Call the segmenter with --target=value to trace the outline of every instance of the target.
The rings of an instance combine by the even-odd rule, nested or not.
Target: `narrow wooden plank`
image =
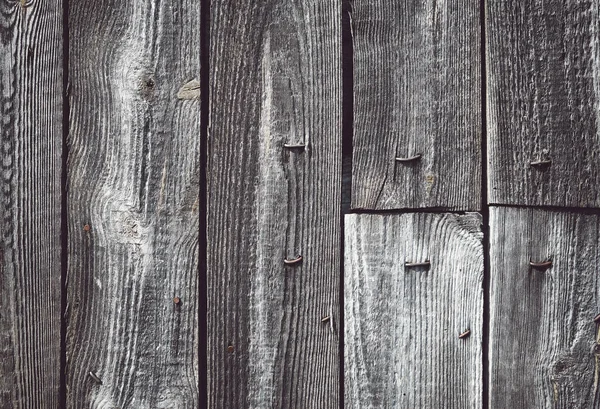
[[[68,407],[198,408],[198,276],[200,108],[199,94],[200,48],[200,2],[187,0],[170,3],[146,0],[102,2],[84,0],[70,2],[69,18],[71,103],[68,207],[69,229],[67,378]]]
[[[325,0],[274,1],[270,2],[216,0],[211,3],[210,52],[210,123],[207,153],[208,205],[207,223],[208,301],[208,408],[336,408],[339,404],[338,301],[340,264],[341,146],[341,56],[340,2]],[[303,262],[286,266],[284,258],[295,259],[299,254]],[[305,148],[286,148],[284,144],[306,144]],[[328,322],[320,322],[325,315],[331,317]]]
[[[354,104],[353,207],[368,209],[423,208],[431,207],[459,210],[478,210],[480,206],[481,178],[481,111],[480,0],[431,0],[414,2],[406,1],[371,0],[354,2],[352,14],[354,45]],[[422,155],[413,161],[399,162],[396,158],[408,158]]]
[[[491,203],[501,204],[600,207],[600,141],[598,123],[600,116],[600,6],[596,0],[541,0],[529,1],[511,0],[487,2],[488,104],[489,199]],[[549,164],[534,164],[550,160]]]
[[[347,215],[345,226],[345,275],[344,279],[345,331],[345,404],[347,408],[482,408],[482,389],[483,255],[480,214],[426,214],[378,215],[373,214]],[[405,263],[420,263],[430,261],[430,267],[408,267]]]
[[[600,406],[598,383],[600,355],[600,327],[593,320],[600,311],[600,281],[598,275],[600,260],[600,216],[502,207],[490,209],[491,316],[490,321],[490,408],[524,409],[529,408],[595,408]],[[532,269],[528,263],[543,261],[552,258],[552,266],[547,270]]]
[[[63,129],[63,46],[62,1],[17,2],[0,2],[0,175],[0,408],[21,408],[41,409],[59,407],[61,335],[61,193]]]

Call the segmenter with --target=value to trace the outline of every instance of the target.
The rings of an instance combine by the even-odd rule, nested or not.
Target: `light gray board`
[[[211,3],[210,52],[210,122],[207,154],[208,204],[207,262],[208,312],[208,408],[337,408],[339,404],[339,305],[341,172],[342,160],[341,133],[341,3],[328,0],[268,1],[217,0]],[[285,266],[283,260],[302,255],[305,261],[295,266]],[[285,143],[306,143],[306,149],[285,149]],[[333,322],[321,323],[324,316],[332,316]]]
[[[61,190],[63,130],[63,14],[61,1],[6,1],[0,3],[0,295],[0,407],[4,409],[20,408],[41,409],[59,407],[61,336]]]
[[[490,204],[503,204],[545,206],[600,207],[600,134],[598,130],[598,120],[600,116],[600,5],[598,1],[562,0],[537,0],[531,1],[506,0],[487,2],[487,28],[488,154],[488,192]],[[534,167],[529,164],[542,159],[549,159],[553,162],[547,167]]]
[[[482,408],[483,250],[482,246],[481,217],[478,213],[463,214],[388,214],[348,214],[345,219],[344,321],[345,335],[345,404],[347,408]],[[422,262],[430,259],[431,269],[405,267],[405,262]],[[459,335],[468,329],[472,332],[469,338],[459,339]]]
[[[481,95],[481,47],[480,0],[447,0],[405,1],[369,0],[353,2],[351,15],[354,50],[354,135],[352,208],[363,209],[439,208],[458,210],[479,210],[481,201],[481,140],[482,118]],[[409,163],[398,163],[395,157],[408,157],[422,153],[421,160]]]
[[[561,408],[600,408],[597,382],[600,356],[600,334],[593,318],[600,312],[600,284],[598,276],[600,261],[600,229],[599,216],[539,210],[495,207],[490,210],[490,273],[491,277],[490,322],[490,409]],[[530,259],[536,262],[543,261],[551,257],[554,265],[545,272],[529,268]]]
[[[199,77],[200,73],[201,25],[200,2],[108,1],[81,0],[69,3],[70,144],[68,174],[69,257],[67,323],[67,406],[93,408],[198,408],[199,349],[198,328],[198,271],[200,122]],[[174,303],[174,296],[181,299],[179,306]]]

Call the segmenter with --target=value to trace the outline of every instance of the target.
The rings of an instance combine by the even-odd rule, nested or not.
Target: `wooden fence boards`
[[[481,202],[481,107],[480,2],[475,0],[461,1],[456,0],[412,2],[373,0],[352,2],[352,32],[354,40],[354,134],[352,207],[363,209],[380,209],[432,207],[459,210],[478,210]],[[422,158],[408,162],[397,162],[396,157],[408,158],[419,154]]]
[[[273,1],[269,2],[218,0],[211,3],[210,48],[210,123],[207,153],[208,330],[208,408],[334,408],[339,406],[338,305],[340,259],[341,151],[341,56],[340,3],[326,0]],[[304,261],[293,265],[284,264],[284,258],[295,259],[300,254]],[[283,144],[305,144],[307,148],[285,148]],[[332,317],[326,322],[320,322],[326,316]]]
[[[46,2],[1,2],[0,7],[0,173],[0,408],[54,408],[59,407],[61,322],[61,203],[63,88],[62,1]]]
[[[490,338],[490,408],[594,408],[600,405],[597,387],[600,334],[594,318],[600,310],[600,285],[598,275],[600,260],[600,216],[529,209],[505,208],[491,208],[490,217],[491,242],[490,248],[491,301]],[[542,261],[552,257],[553,266],[545,271],[530,268],[529,261]]]
[[[600,22],[599,6],[597,1],[559,0],[539,0],[526,2],[513,0],[487,2],[488,118],[489,201],[498,204],[598,207],[600,203],[600,140],[598,133],[598,122],[600,106],[600,47],[598,30]],[[551,159],[551,165],[533,166],[529,163]]]
[[[483,250],[482,246],[481,217],[474,213],[461,214],[377,214],[347,215],[345,221],[345,302],[345,405],[349,408],[482,408]],[[422,262],[429,259],[432,267],[405,267],[405,262]],[[470,337],[459,339],[459,334],[471,330]]]
[[[200,2],[163,3],[141,0],[130,2],[70,1],[69,18],[70,54],[70,144],[68,176],[69,258],[68,276],[67,397],[69,407],[111,407],[198,408],[198,245],[199,223],[198,217],[200,140],[200,112],[198,79],[200,71]]]

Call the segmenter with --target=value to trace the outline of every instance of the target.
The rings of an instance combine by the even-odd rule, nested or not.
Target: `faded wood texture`
[[[354,49],[354,141],[352,207],[361,209],[438,208],[457,210],[478,210],[481,202],[481,110],[480,0],[432,0],[413,2],[407,1],[371,0],[354,2],[351,15]],[[416,160],[401,162],[395,158],[408,158],[420,155]]]
[[[210,48],[210,122],[207,152],[207,231],[208,408],[336,408],[339,404],[339,318],[341,167],[341,54],[340,3],[327,0],[263,1],[216,0],[211,3]],[[284,259],[295,259],[300,254],[302,262],[286,266]],[[286,148],[283,144],[304,144],[305,148]],[[331,317],[328,322],[320,322],[326,315]]]
[[[482,408],[483,249],[482,245],[481,216],[475,213],[459,214],[420,214],[395,215],[356,214],[345,216],[344,326],[345,330],[345,408]],[[430,260],[430,267],[406,267],[405,262],[422,262]],[[459,338],[469,328],[471,336]]]
[[[63,42],[62,1],[12,2],[2,1],[0,5],[0,176],[0,407],[4,409],[19,408],[55,408],[59,407],[61,323],[61,193],[63,129]]]
[[[598,1],[586,0],[537,0],[533,1],[506,0],[487,2],[488,130],[489,202],[500,204],[600,207],[600,133],[598,127],[600,115],[600,5]],[[539,161],[550,161],[552,163],[535,165]]]
[[[490,209],[490,242],[491,309],[490,316],[490,409],[507,408],[513,409],[538,408],[600,408],[600,394],[598,387],[600,352],[600,327],[593,320],[600,311],[600,284],[598,273],[600,262],[600,216],[503,207]],[[536,262],[552,259],[552,268],[541,270],[529,267],[530,260]]]
[[[69,254],[67,323],[67,403],[69,407],[115,408],[198,408],[198,271],[200,123],[199,79],[201,38],[200,2],[189,1],[169,3],[146,0],[100,2],[83,0],[70,2],[69,15],[70,56],[70,120],[68,180]]]

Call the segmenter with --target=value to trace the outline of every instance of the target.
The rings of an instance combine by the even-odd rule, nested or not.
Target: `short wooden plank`
[[[354,42],[354,142],[352,207],[362,209],[438,208],[460,210],[479,210],[481,201],[481,146],[482,112],[481,105],[480,0],[446,0],[406,1],[370,0],[353,2],[351,17]],[[397,162],[396,158],[416,158]]]
[[[0,408],[20,408],[41,409],[59,407],[61,356],[61,194],[63,128],[63,14],[61,1],[11,1],[0,4],[0,247]]]
[[[491,290],[489,407],[493,409],[564,408],[595,408],[600,406],[600,394],[598,387],[600,352],[600,326],[593,320],[600,311],[600,283],[598,272],[600,261],[600,215],[566,213],[501,207],[490,210],[490,260]],[[552,266],[545,270],[530,268],[530,261],[541,262],[552,259]]]
[[[600,131],[598,125],[600,118],[600,4],[595,0],[539,0],[531,1],[509,0],[487,2],[488,104],[489,199],[491,203],[502,204],[549,206],[600,207]]]
[[[345,408],[377,408],[482,408],[483,245],[480,214],[421,214],[359,214],[347,215],[345,221],[345,275],[344,279],[345,333]],[[409,267],[404,263],[420,263],[430,261],[430,267]]]
[[[208,408],[337,408],[339,404],[339,306],[341,171],[341,35],[340,2],[325,0],[276,1],[270,2],[216,0],[211,3],[210,52],[210,122],[207,152],[208,302]],[[293,259],[302,255],[302,262],[286,266],[284,259]],[[306,146],[286,148],[285,144]]]
[[[110,1],[81,0],[69,3],[70,60],[69,64],[71,113],[68,191],[69,234],[67,372],[68,407],[118,408],[198,408],[198,390],[198,273],[200,121],[200,71],[201,25],[200,2]]]

